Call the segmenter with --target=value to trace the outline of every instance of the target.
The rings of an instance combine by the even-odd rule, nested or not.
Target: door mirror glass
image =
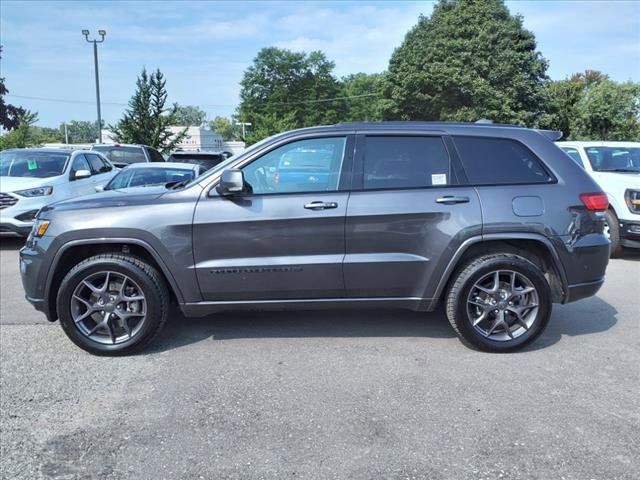
[[[238,195],[246,192],[243,172],[238,169],[228,169],[223,171],[220,181],[217,187],[217,192],[222,196]]]
[[[87,178],[91,176],[91,172],[88,170],[82,169],[74,172],[73,179],[75,180]]]

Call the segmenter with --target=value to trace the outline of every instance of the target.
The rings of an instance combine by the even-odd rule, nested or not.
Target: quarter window
[[[475,185],[547,183],[554,180],[542,165],[540,160],[526,147],[518,141],[504,138],[497,138],[462,136],[456,136],[454,139],[464,168],[470,183]]]
[[[252,188],[254,194],[291,193],[334,191],[338,190],[343,160],[345,155],[346,137],[327,137],[301,140],[290,143],[272,150],[243,168],[245,180]]]
[[[563,151],[577,164],[584,169],[584,165],[577,149],[573,148],[562,148]]]
[[[397,189],[443,186],[451,184],[449,157],[442,138],[425,136],[368,136],[366,140],[364,162],[364,189]]]

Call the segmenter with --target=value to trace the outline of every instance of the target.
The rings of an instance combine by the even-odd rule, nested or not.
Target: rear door
[[[344,297],[345,293],[342,266],[345,250],[345,218],[352,165],[353,135],[333,134],[286,141],[261,154],[242,167],[246,182],[250,185],[253,193],[231,198],[220,197],[214,188],[204,193],[197,205],[193,225],[193,242],[197,276],[204,299],[208,301],[233,301],[310,299]],[[305,157],[294,166],[291,159]]]
[[[344,272],[347,296],[353,298],[374,298],[385,297],[418,299],[424,296],[434,271],[441,271],[463,240],[481,232],[482,223],[480,202],[474,189],[460,184],[461,173],[450,138],[438,132],[428,134],[372,133],[358,135],[354,184],[347,211]]]

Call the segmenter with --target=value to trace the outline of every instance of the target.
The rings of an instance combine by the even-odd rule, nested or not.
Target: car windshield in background
[[[640,148],[608,147],[586,147],[585,150],[592,166],[593,170],[604,172],[608,171],[615,172],[640,172]]]
[[[70,156],[70,152],[48,152],[24,150],[22,151],[8,151],[0,152],[0,176],[45,178],[61,175],[64,171],[66,163]]]
[[[146,162],[148,162],[141,147],[134,147],[97,145],[93,147],[93,149],[104,154],[113,164],[128,164]]]
[[[201,165],[205,170],[209,170],[226,159],[222,154],[192,154],[174,153],[169,156],[167,162],[178,162]]]
[[[195,171],[190,169],[168,168],[128,168],[117,174],[105,188],[105,190],[110,190],[135,187],[162,185],[171,182],[178,182],[189,181],[195,178]]]

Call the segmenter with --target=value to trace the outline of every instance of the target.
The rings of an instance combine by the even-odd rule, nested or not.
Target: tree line
[[[511,15],[503,0],[439,0],[429,17],[421,15],[391,56],[387,70],[381,73],[357,73],[340,78],[334,74],[335,65],[322,51],[296,52],[271,46],[260,50],[240,82],[240,102],[232,118],[218,116],[209,123],[210,128],[221,134],[225,140],[244,140],[250,144],[275,133],[296,128],[342,122],[394,120],[471,121],[487,117],[495,122],[564,131],[564,139],[640,140],[640,83],[615,82],[604,73],[592,70],[576,73],[565,79],[553,81],[547,76],[548,62],[537,48],[534,34],[524,28],[522,16]],[[168,125],[188,126],[207,124],[207,113],[197,106],[167,104],[166,82],[160,70],[149,74],[144,69],[136,81],[136,89],[121,120],[109,127],[119,142],[148,144],[164,150],[171,150],[187,131],[169,134]],[[2,99],[2,126],[11,132],[0,139],[2,148],[11,134],[21,142],[36,142],[46,138],[64,139],[64,129],[38,129],[32,125],[38,116],[18,107],[6,106]],[[95,142],[97,122],[72,121],[65,125],[70,144]],[[245,139],[237,122],[251,122]],[[0,99],[7,93],[2,81]]]

